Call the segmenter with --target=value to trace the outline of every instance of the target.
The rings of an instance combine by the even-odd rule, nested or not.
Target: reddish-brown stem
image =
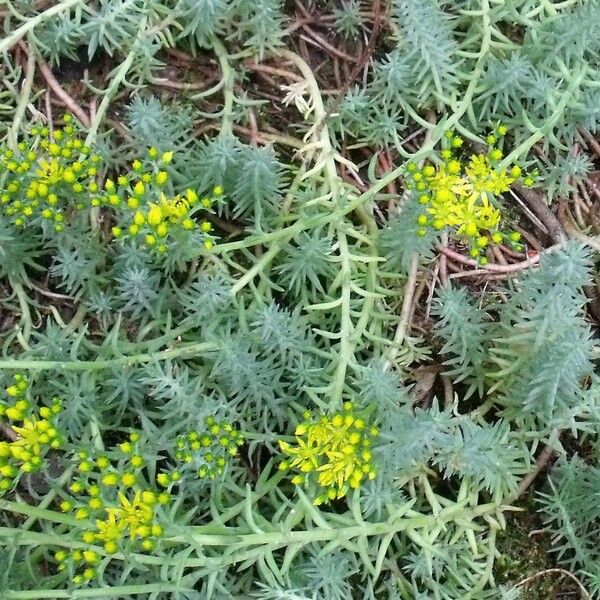
[[[37,55],[36,59],[40,71],[53,93],[64,103],[66,108],[86,127],[89,127],[91,123],[88,114],[60,84],[56,79],[46,62],[41,56]]]
[[[303,25],[303,28],[309,36],[306,37],[302,36],[307,42],[312,43],[331,54],[354,64],[357,62],[357,58],[350,55],[329,43],[319,34],[313,30],[307,25]]]
[[[247,69],[268,74],[275,75],[298,82],[303,81],[303,78],[299,75],[285,69],[268,65],[252,62],[245,62],[244,65]]]
[[[554,453],[553,449],[547,446],[546,446],[537,458],[535,468],[522,479],[516,491],[512,497],[513,501],[517,499],[524,494],[540,473],[547,465]]]
[[[483,267],[473,259],[468,258],[453,250],[444,246],[439,250],[453,260],[463,264],[479,268],[480,273],[508,273],[523,270],[535,265],[540,261],[540,254],[521,262],[508,265],[489,264]],[[562,246],[562,244],[558,244],[544,251],[547,253],[554,249],[555,250]]]

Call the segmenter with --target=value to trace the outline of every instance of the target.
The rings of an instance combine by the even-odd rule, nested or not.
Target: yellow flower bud
[[[11,385],[13,386],[10,386],[5,390],[8,395],[12,397],[20,396],[20,392],[19,388],[15,385]]]
[[[15,407],[10,407],[6,409],[5,413],[8,418],[15,421],[18,420],[22,420],[24,415],[21,411],[20,411]]]
[[[135,485],[137,480],[135,474],[131,473],[125,473],[122,477],[122,484],[128,487],[131,487]]]
[[[461,168],[461,164],[460,161],[456,160],[450,160],[447,166],[448,173],[453,174],[455,175],[460,173]]]
[[[155,204],[151,204],[147,216],[147,220],[149,225],[154,227],[158,225],[162,222],[163,218],[161,207]]]
[[[143,466],[144,464],[144,460],[142,456],[138,455],[134,455],[131,459],[131,463],[134,468],[139,468]]]
[[[94,510],[98,510],[102,508],[103,507],[103,503],[101,499],[97,497],[92,497],[89,501],[88,503],[89,507],[93,509]]]
[[[448,189],[446,188],[442,188],[437,191],[435,196],[436,200],[437,201],[443,203],[447,202],[451,202],[454,198],[454,194]]]
[[[471,223],[466,224],[465,229],[465,234],[470,237],[474,237],[478,233],[478,229],[476,225],[476,224],[471,222]]]
[[[63,173],[63,180],[68,183],[74,183],[76,180],[76,176],[74,172],[70,169],[66,169]]]
[[[97,553],[95,551],[89,550],[85,550],[81,553],[83,554],[83,559],[87,562],[91,564],[95,564],[99,561],[99,557]]]
[[[108,458],[109,457],[101,456],[103,457],[99,457],[96,461],[96,464],[99,469],[105,469],[109,467],[110,466],[110,462]]]
[[[89,531],[85,531],[82,536],[82,539],[85,543],[90,544],[94,543],[96,536],[93,532]]]
[[[58,562],[62,562],[68,559],[68,553],[64,550],[59,550],[55,552],[54,557]]]
[[[172,161],[174,155],[174,151],[170,151],[163,153],[161,157],[161,162],[168,164]]]
[[[155,180],[157,184],[157,185],[161,186],[165,184],[168,180],[168,173],[164,171],[159,171],[156,175]]]
[[[114,486],[118,484],[119,479],[116,473],[109,473],[105,475],[104,475],[101,480],[102,484],[106,486]]]
[[[117,553],[118,549],[118,546],[116,542],[112,541],[109,541],[104,544],[104,550],[105,550],[107,554],[113,554]]]
[[[148,505],[151,506],[157,503],[158,499],[156,494],[152,491],[148,490],[146,490],[142,492],[142,499],[143,503]]]
[[[128,454],[132,452],[133,451],[133,447],[131,443],[129,442],[124,442],[118,445],[122,453]]]
[[[144,184],[140,181],[139,181],[135,184],[133,192],[136,196],[141,197],[145,194],[145,188]]]

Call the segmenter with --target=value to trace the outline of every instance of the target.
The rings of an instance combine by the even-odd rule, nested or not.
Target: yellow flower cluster
[[[514,182],[521,181],[528,187],[534,184],[533,176],[524,174],[522,168],[515,164],[506,168],[500,165],[504,153],[497,145],[508,129],[504,126],[499,125],[493,133],[487,136],[488,149],[486,154],[471,155],[466,165],[454,152],[463,146],[463,140],[452,132],[447,133],[441,153],[442,162],[436,165],[429,164],[419,167],[414,163],[408,163],[406,170],[406,179],[409,188],[415,191],[419,203],[423,205],[423,212],[417,217],[418,235],[426,235],[428,226],[438,230],[449,227],[459,236],[466,238],[470,244],[470,256],[479,260],[480,264],[487,264],[487,258],[482,254],[490,243],[506,242],[513,246],[519,242],[520,235],[515,232],[506,234],[500,231],[502,216],[497,200],[498,196],[508,191]]]
[[[213,416],[208,416],[205,420],[205,430],[201,432],[192,431],[177,438],[175,456],[177,460],[188,466],[192,466],[200,478],[214,479],[222,475],[227,464],[228,459],[237,455],[240,447],[244,442],[244,435],[240,431],[235,429],[231,423],[223,421],[217,421]],[[162,473],[157,481],[166,487],[172,480],[172,474]]]
[[[170,195],[167,190],[170,178],[165,168],[172,160],[174,152],[166,152],[159,156],[158,151],[150,147],[145,165],[141,160],[134,160],[130,174],[118,177],[116,182],[110,179],[104,183],[105,192],[101,199],[102,205],[120,209],[117,219],[118,224],[111,229],[115,239],[128,237],[140,239],[150,248],[160,253],[167,252],[169,235],[175,232],[187,232],[196,231],[201,233],[204,247],[209,250],[215,245],[211,222],[204,220],[198,223],[193,217],[198,210],[210,211],[215,202],[223,200],[223,189],[219,186],[215,187],[212,196],[200,199],[194,190],[187,189],[183,195]]]
[[[52,224],[55,230],[61,232],[64,228],[65,218],[69,211],[86,209],[98,197],[99,189],[96,179],[101,161],[82,140],[71,115],[64,115],[63,126],[52,131],[47,127],[32,127],[28,141],[20,141],[15,149],[3,147],[0,151],[0,204],[2,212],[18,227],[24,227],[32,222],[44,222]]]
[[[157,541],[163,534],[163,527],[159,521],[158,507],[169,504],[171,498],[168,492],[155,490],[144,483],[143,470],[146,464],[139,447],[140,435],[133,431],[127,441],[120,444],[111,454],[117,455],[112,461],[106,454],[94,457],[83,451],[77,454],[77,468],[79,475],[69,486],[71,497],[60,502],[60,510],[71,513],[85,526],[80,539],[86,544],[101,545],[107,554],[114,554],[121,550],[144,551],[149,552],[155,549]],[[59,570],[65,570],[70,561],[77,573],[73,581],[78,585],[96,577],[95,564],[100,560],[95,550],[82,551],[76,550],[70,553],[60,550],[55,554]]]
[[[61,412],[63,406],[58,398],[54,398],[50,407],[42,407],[35,411],[26,396],[29,385],[24,375],[18,373],[14,378],[14,383],[5,390],[11,401],[0,403],[0,416],[4,417],[13,422],[10,427],[12,441],[0,441],[0,494],[11,489],[14,485],[16,478],[23,473],[34,473],[43,468],[45,455],[51,449],[57,449],[62,446],[63,440],[56,426],[55,419],[57,414]],[[20,422],[19,426],[13,423]]]
[[[372,446],[373,440],[379,433],[378,428],[367,424],[364,416],[358,413],[350,402],[345,402],[343,411],[330,416],[315,418],[309,413],[305,413],[305,421],[299,424],[295,431],[296,443],[292,444],[285,441],[278,442],[282,452],[289,457],[278,466],[283,471],[294,470],[300,472],[292,478],[292,483],[299,485],[308,484],[313,479],[321,492],[313,502],[317,505],[346,496],[350,489],[358,489],[365,479],[372,479],[377,475],[373,463]]]

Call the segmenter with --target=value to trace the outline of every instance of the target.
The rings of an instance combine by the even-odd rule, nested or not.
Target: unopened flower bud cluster
[[[97,201],[100,192],[97,180],[101,159],[81,138],[71,115],[64,115],[63,127],[52,130],[47,126],[31,128],[26,140],[20,141],[15,148],[3,147],[0,151],[0,209],[16,226],[21,228],[27,225],[49,223],[58,233],[64,229],[65,221],[71,212],[86,209]]]
[[[231,423],[217,420],[209,415],[205,420],[205,430],[200,432],[194,431],[178,437],[176,443],[175,458],[184,466],[192,466],[198,477],[203,478],[214,479],[222,475],[229,460],[237,455],[240,447],[244,442],[244,435],[240,431],[235,429]],[[170,475],[166,474],[161,474],[167,486]]]

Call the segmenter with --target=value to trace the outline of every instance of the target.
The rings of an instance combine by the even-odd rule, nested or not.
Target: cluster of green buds
[[[79,451],[75,456],[77,475],[69,485],[70,496],[60,501],[60,509],[82,523],[79,537],[83,543],[102,547],[106,554],[113,555],[120,551],[152,552],[165,531],[160,522],[160,507],[169,504],[171,498],[168,492],[159,490],[158,486],[149,486],[144,475],[146,463],[140,451],[140,435],[133,431],[127,440],[121,443],[109,453],[99,453],[93,456],[85,451]],[[74,550],[70,552],[59,550],[55,553],[59,572],[69,568],[73,574],[73,584],[80,585],[96,577],[96,566],[101,558],[93,547],[86,550]]]
[[[99,199],[100,191],[96,180],[102,159],[86,145],[80,135],[79,129],[71,115],[64,115],[62,128],[51,130],[47,127],[32,127],[25,140],[18,143],[15,148],[7,147],[0,148],[0,209],[18,228],[31,224],[50,224],[58,233],[64,229],[66,218],[71,212],[88,208]]]
[[[167,252],[170,240],[177,244],[183,241],[181,237],[194,232],[199,233],[204,246],[208,251],[213,247],[216,239],[212,233],[212,224],[205,219],[198,221],[195,217],[198,212],[211,212],[215,204],[224,200],[222,186],[215,187],[211,196],[199,198],[195,191],[188,189],[182,194],[174,195],[166,167],[173,160],[173,152],[166,152],[160,155],[156,148],[150,148],[144,161],[137,159],[133,162],[131,171],[126,175],[119,176],[116,182],[109,178],[104,185],[104,194],[99,201],[102,205],[111,207],[117,210],[116,224],[112,229],[113,236],[118,239],[133,239],[140,240],[149,248],[159,253]]]
[[[62,410],[62,402],[57,398],[53,398],[51,405],[36,409],[27,397],[29,385],[25,376],[21,374],[16,374],[12,385],[5,389],[9,398],[8,402],[0,402],[0,416],[9,421],[10,441],[0,441],[0,494],[13,488],[20,475],[38,472],[45,466],[45,457],[49,450],[60,448],[63,444],[63,439],[56,425],[56,417]]]
[[[463,139],[450,131],[446,133],[440,155],[441,161],[437,163],[427,163],[421,166],[411,162],[407,164],[405,177],[408,189],[412,190],[424,211],[417,217],[418,235],[425,236],[429,227],[438,230],[451,227],[455,235],[466,240],[470,246],[469,255],[485,266],[488,261],[484,251],[492,243],[504,243],[515,249],[521,249],[519,232],[505,232],[501,230],[502,212],[498,197],[509,190],[511,185],[518,181],[529,187],[534,184],[534,174],[526,174],[518,164],[507,165],[503,164],[504,153],[498,146],[507,132],[506,126],[500,125],[485,138],[488,145],[486,153],[471,155],[466,162],[455,152],[463,146]]]
[[[229,459],[236,456],[244,442],[244,435],[229,422],[223,421],[217,421],[212,415],[205,418],[205,428],[202,432],[192,431],[178,437],[176,441],[175,457],[182,465],[182,469],[192,468],[199,478],[215,479],[223,474]],[[172,474],[163,473],[165,487],[172,479]]]
[[[334,500],[343,498],[350,490],[359,488],[365,479],[375,479],[376,470],[373,464],[372,444],[379,433],[378,427],[368,425],[366,411],[357,411],[352,403],[346,402],[343,407],[343,411],[330,415],[315,416],[309,412],[304,413],[304,421],[297,426],[295,432],[295,444],[280,439],[279,443],[282,453],[288,457],[278,465],[280,470],[297,472],[292,479],[292,484],[309,486],[316,485],[318,491],[314,503],[318,505]]]

